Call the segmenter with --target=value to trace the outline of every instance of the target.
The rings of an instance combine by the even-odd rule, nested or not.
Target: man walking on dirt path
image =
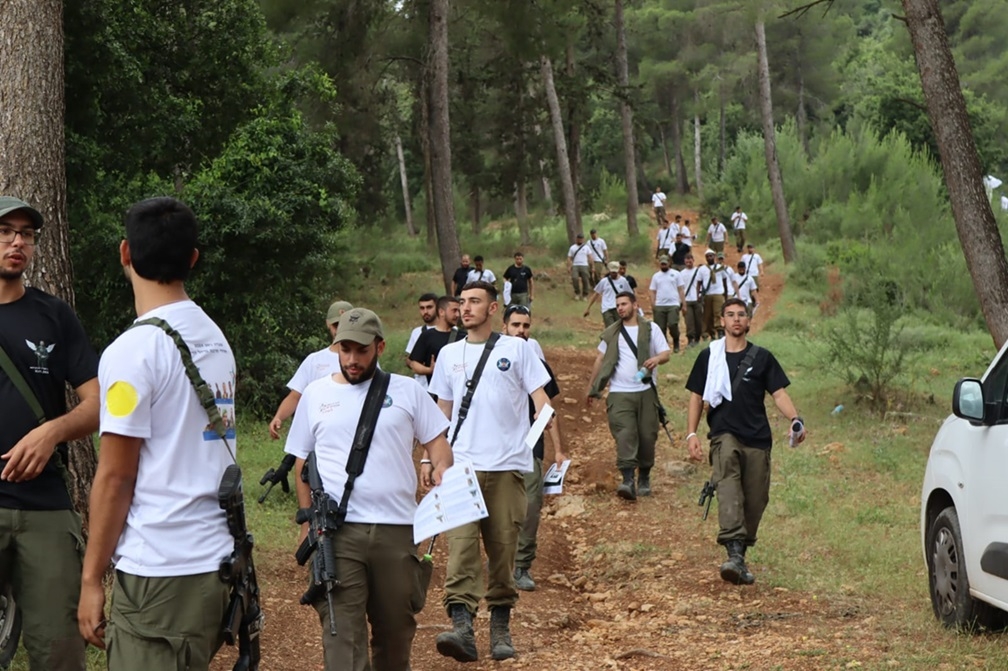
[[[516,251],[513,256],[515,262],[504,271],[504,280],[511,283],[510,305],[522,305],[530,308],[534,297],[534,281],[533,272],[529,267],[524,265],[524,257],[521,251]]]
[[[582,233],[578,233],[574,244],[570,246],[567,257],[567,268],[572,280],[574,291],[574,300],[587,300],[592,285],[590,279],[591,275],[589,255],[590,251]]]
[[[437,357],[444,346],[464,336],[457,327],[459,316],[459,299],[453,296],[443,296],[438,299],[437,306],[437,318],[433,326],[422,333],[413,348],[409,356],[409,366],[415,374],[423,375],[428,383],[433,372]]]
[[[704,266],[696,267],[694,258],[691,253],[685,256],[685,267],[680,273],[684,290],[684,299],[683,312],[685,321],[687,338],[687,349],[699,344],[702,332],[704,317],[701,287],[703,283],[701,275],[707,273]]]
[[[745,265],[745,274],[755,279],[757,286],[759,283],[759,277],[763,270],[763,258],[756,252],[753,243],[748,243],[746,249],[746,253],[741,256],[741,260]]]
[[[710,443],[709,460],[713,468],[711,481],[717,492],[719,527],[717,542],[725,546],[728,558],[720,567],[721,579],[736,584],[752,584],[755,579],[745,563],[746,549],[756,543],[759,524],[769,499],[772,435],[763,397],[769,393],[778,409],[791,423],[790,437],[794,446],[806,438],[804,425],[786,391],[790,381],[771,352],[747,341],[750,322],[748,308],[741,299],[729,299],[722,307],[722,321],[727,337],[713,343],[698,355],[685,386],[690,393],[687,422],[687,448],[691,459],[700,460],[704,457],[697,431],[705,403],[710,404],[707,416]]]
[[[670,254],[674,249],[675,238],[678,233],[678,225],[673,230],[673,225],[665,219],[658,231],[657,236],[656,259],[661,256]]]
[[[422,321],[421,325],[414,328],[411,333],[405,348],[405,354],[407,367],[409,367],[409,358],[414,346],[422,332],[433,327],[433,325],[437,317],[437,304],[438,296],[434,293],[429,292],[421,295],[418,300],[418,307]],[[414,374],[414,378],[426,389],[427,379],[425,375]]]
[[[671,268],[677,271],[681,271],[685,266],[685,259],[687,255],[691,255],[692,251],[691,247],[683,242],[681,233],[676,233],[673,249],[669,255]]]
[[[731,221],[735,235],[736,245],[738,253],[741,254],[746,243],[746,227],[748,219],[747,215],[743,212],[741,206],[737,206],[734,213],[731,216]]]
[[[660,186],[655,188],[652,199],[656,220],[659,225],[663,225],[667,223],[665,211],[666,194],[662,191]]]
[[[452,620],[452,630],[437,636],[437,652],[463,662],[476,661],[478,657],[472,619],[484,597],[490,611],[490,643],[492,659],[501,660],[515,656],[510,633],[510,613],[519,596],[513,580],[517,543],[527,506],[523,473],[533,470],[533,454],[523,443],[529,427],[529,396],[538,415],[549,402],[544,386],[551,380],[543,363],[524,339],[494,334],[493,319],[498,311],[497,292],[493,285],[479,281],[463,287],[461,308],[467,339],[443,347],[429,386],[440,408],[451,420],[450,434],[455,461],[471,461],[490,517],[445,532],[449,547],[444,604]],[[482,581],[481,537],[487,556],[487,576],[485,590]],[[485,363],[479,378],[474,377],[481,358]],[[467,414],[459,414],[464,401],[469,405]]]
[[[616,464],[622,478],[616,494],[626,500],[636,500],[637,496],[648,496],[652,493],[650,475],[655,459],[655,448],[659,426],[658,397],[654,379],[657,366],[669,360],[669,345],[657,325],[639,316],[636,298],[632,292],[621,292],[616,299],[620,321],[603,330],[586,392],[586,404],[590,406],[593,400],[601,397],[602,390],[609,385],[606,404],[609,427],[616,444]]]
[[[545,457],[545,434],[549,434],[553,450],[553,457],[550,461],[559,467],[567,458],[563,451],[558,422],[554,420],[547,431],[539,438],[533,450],[534,469],[523,474],[527,501],[527,513],[519,535],[515,561],[514,578],[517,589],[524,591],[534,591],[535,583],[529,571],[536,557],[537,541],[543,498],[543,464]],[[546,361],[538,344],[530,338],[531,322],[531,313],[523,306],[513,306],[504,311],[504,334],[525,340],[537,350],[550,377],[550,382],[543,387],[550,400],[557,397],[560,392],[555,376]],[[530,404],[530,423],[534,422],[534,405]]]
[[[322,591],[311,604],[319,614],[325,671],[346,671],[369,668],[404,671],[410,668],[410,653],[416,629],[416,604],[423,602],[421,564],[417,560],[411,525],[416,509],[417,476],[412,457],[415,443],[422,445],[429,464],[428,476],[436,485],[453,460],[451,448],[444,434],[449,423],[429,396],[409,377],[391,374],[382,409],[377,415],[365,466],[353,483],[352,494],[347,500],[346,520],[335,533],[335,571],[341,585],[332,592],[336,635],[330,633],[330,612]],[[343,493],[348,478],[347,465],[370,387],[380,382],[377,365],[385,346],[381,321],[373,311],[359,308],[349,311],[335,337],[341,374],[320,378],[307,387],[287,438],[285,451],[296,458],[294,471],[301,474],[307,458],[315,452],[318,472],[326,492],[336,499]],[[295,481],[299,506],[311,509],[311,491],[299,476]],[[301,541],[310,532],[308,522],[300,526]],[[367,623],[371,624],[371,653],[368,657]]]
[[[467,283],[480,282],[486,282],[492,285],[496,285],[496,276],[491,270],[484,268],[484,259],[482,255],[478,255],[473,258],[474,268],[470,270],[468,277]]]
[[[468,282],[468,278],[471,267],[471,261],[468,253],[461,256],[461,262],[460,267],[455,270],[452,281],[452,296],[459,296],[464,285]]]
[[[756,308],[758,307],[758,288],[753,277],[745,274],[745,262],[739,261],[737,265],[737,296],[749,306],[751,317],[755,315]]]
[[[668,333],[672,336],[673,353],[680,353],[680,333],[679,322],[684,302],[684,280],[681,274],[669,267],[669,260],[668,256],[662,256],[659,260],[660,269],[652,277],[649,288],[654,321],[663,335]]]
[[[339,371],[338,348],[334,342],[327,347],[311,354],[304,359],[287,385],[290,391],[280,404],[268,426],[271,439],[278,440],[283,421],[293,415],[305,388],[313,381]],[[354,307],[346,301],[336,301],[329,306],[326,318],[326,325],[330,334],[330,342],[335,337],[341,315]]]
[[[719,221],[716,217],[712,217],[707,236],[706,243],[708,247],[715,250],[715,252],[723,252],[727,235],[727,229],[723,223]]]
[[[704,323],[704,335],[713,340],[723,336],[723,330],[719,317],[727,292],[727,278],[724,272],[724,266],[715,261],[716,254],[712,249],[708,249],[705,254],[706,265],[700,269],[703,299]]]
[[[587,242],[589,250],[589,260],[591,261],[592,279],[592,283],[595,284],[606,274],[606,267],[609,262],[609,258],[608,249],[605,240],[599,237],[596,229],[590,229],[590,237]]]
[[[619,275],[620,264],[614,261],[608,264],[609,273],[597,283],[588,305],[585,310],[583,316],[588,318],[592,305],[601,297],[601,310],[605,328],[619,321],[619,317],[616,307],[616,296],[623,291],[634,293],[627,280]]]

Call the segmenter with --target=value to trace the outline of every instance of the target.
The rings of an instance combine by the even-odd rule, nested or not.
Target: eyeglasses
[[[0,242],[7,243],[11,243],[15,241],[16,236],[20,235],[25,246],[35,246],[38,232],[34,229],[29,229],[19,230],[8,227],[0,227]]]
[[[529,316],[531,315],[529,307],[522,305],[512,305],[505,310],[504,317],[505,323],[509,318],[510,316],[516,313]]]

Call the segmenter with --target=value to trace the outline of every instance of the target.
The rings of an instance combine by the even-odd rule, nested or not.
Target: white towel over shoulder
[[[713,408],[717,407],[723,400],[732,401],[731,379],[729,373],[726,358],[726,347],[725,338],[712,341],[709,347],[710,353],[706,381],[702,398]]]

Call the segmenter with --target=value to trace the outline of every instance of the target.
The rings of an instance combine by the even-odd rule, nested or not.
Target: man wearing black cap
[[[79,633],[75,617],[80,589],[82,536],[80,517],[74,512],[66,484],[67,441],[89,435],[98,429],[99,414],[98,359],[70,305],[23,282],[23,274],[32,261],[43,220],[42,214],[16,198],[0,196],[0,347],[15,371],[12,377],[5,360],[0,370],[0,458],[4,461],[0,479],[0,579],[9,580],[6,617],[12,618],[14,599],[21,614],[29,663],[31,670],[85,670],[84,642]],[[73,386],[82,402],[67,413],[65,385]],[[0,651],[5,669],[18,642],[15,631],[8,648]]]
[[[575,300],[587,300],[591,285],[590,280],[589,256],[590,251],[582,233],[578,233],[574,244],[570,246],[567,257],[567,267],[572,279]]]

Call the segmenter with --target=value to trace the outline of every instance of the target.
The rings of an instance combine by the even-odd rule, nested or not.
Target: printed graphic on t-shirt
[[[235,394],[234,389],[235,371],[230,370],[226,380],[206,381],[214,393],[215,402],[223,423],[225,432],[224,437],[229,440],[234,440],[236,435]],[[213,354],[222,353],[228,354],[229,350],[226,343],[196,343],[190,346],[194,357],[199,353]],[[220,440],[220,436],[208,421],[203,431],[203,438],[205,442]]]
[[[52,352],[56,345],[52,343],[47,344],[44,340],[40,340],[37,344],[26,339],[25,342],[28,347],[36,356],[37,365],[31,367],[32,372],[45,375],[49,375],[48,361]]]
[[[509,370],[511,366],[511,361],[506,358],[502,358],[498,360],[497,365],[498,370],[505,372]]]

